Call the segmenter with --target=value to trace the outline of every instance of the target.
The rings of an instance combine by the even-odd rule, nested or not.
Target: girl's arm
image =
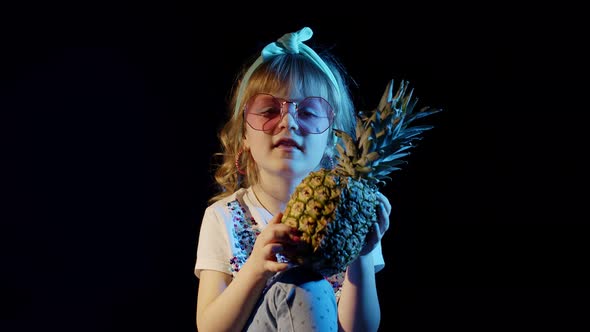
[[[265,280],[249,275],[247,270],[241,270],[233,282],[231,275],[217,271],[209,270],[203,270],[200,275],[198,292],[197,313],[197,327],[198,331],[240,331],[246,323],[265,284]]]
[[[251,254],[233,280],[231,275],[217,271],[207,270],[200,271],[199,285],[197,301],[197,327],[200,332],[215,331],[238,331],[242,330],[251,314],[266,284],[267,280],[277,272],[284,270],[289,266],[285,263],[276,262],[276,253],[281,252],[284,247],[283,243],[294,243],[290,236],[292,232],[291,228],[279,222],[283,214],[278,213],[258,236]]]
[[[338,313],[339,329],[342,331],[377,331],[380,323],[380,307],[376,287],[374,267],[372,256],[373,255],[369,254],[358,258],[350,264],[346,272],[346,276],[342,288],[339,302],[338,303]]]

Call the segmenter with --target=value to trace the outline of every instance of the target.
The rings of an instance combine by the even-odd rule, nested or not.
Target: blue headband
[[[237,117],[243,96],[244,91],[250,77],[256,68],[265,61],[273,57],[284,54],[302,54],[310,59],[323,72],[328,76],[340,96],[339,86],[335,77],[331,70],[313,49],[303,43],[311,38],[313,34],[312,30],[307,26],[296,32],[285,34],[275,42],[270,43],[262,50],[261,54],[249,68],[241,81],[234,110],[234,117]]]

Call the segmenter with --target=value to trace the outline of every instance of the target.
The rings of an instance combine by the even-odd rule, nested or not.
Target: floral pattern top
[[[238,199],[227,203],[228,210],[231,211],[233,224],[232,235],[237,241],[234,242],[233,255],[230,259],[231,272],[233,274],[238,272],[252,251],[256,238],[261,232],[259,225],[255,220],[239,202]],[[326,279],[331,283],[338,300],[344,278],[344,273],[340,273]],[[272,282],[272,278],[268,283]]]
[[[198,277],[201,270],[207,269],[221,271],[235,276],[249,257],[253,249],[256,238],[272,217],[259,203],[250,189],[241,189],[232,195],[209,206],[205,211],[199,237],[199,246],[197,250],[197,259],[195,267],[195,273]],[[326,278],[331,284],[338,300],[344,278],[344,273],[340,273]],[[380,247],[377,258],[382,259]],[[273,281],[272,277],[267,285]]]

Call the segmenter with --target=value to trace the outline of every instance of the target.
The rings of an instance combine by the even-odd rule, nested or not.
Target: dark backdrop
[[[341,13],[304,7],[292,12],[276,9],[251,14],[169,2],[158,4],[51,4],[14,7],[3,10],[1,104],[3,187],[6,195],[2,225],[2,271],[0,325],[1,331],[194,331],[197,280],[193,273],[200,219],[213,190],[210,156],[218,149],[216,134],[223,122],[229,90],[242,63],[270,41],[308,25],[316,32],[310,43],[329,47],[342,61],[357,85],[352,88],[359,108],[374,108],[389,79],[409,79],[421,104],[445,109],[430,119],[436,128],[426,133],[403,171],[394,174],[383,191],[392,203],[391,228],[382,242],[387,267],[377,275],[382,311],[382,330],[413,331],[449,329],[454,331],[519,330],[548,326],[563,331],[582,329],[578,318],[587,311],[582,301],[586,295],[587,227],[572,207],[583,204],[580,196],[566,195],[582,171],[572,156],[579,151],[571,145],[582,135],[574,131],[567,136],[567,145],[547,134],[540,142],[529,133],[542,131],[541,124],[554,124],[550,109],[529,106],[539,98],[530,93],[544,76],[534,68],[538,31],[501,10],[444,13],[433,7],[427,16],[417,9],[371,7],[346,9]]]

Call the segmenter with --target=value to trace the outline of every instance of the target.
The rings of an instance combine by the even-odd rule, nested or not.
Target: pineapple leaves
[[[371,183],[382,183],[386,180],[390,180],[389,174],[394,171],[400,170],[402,165],[408,163],[402,159],[410,154],[409,150],[415,146],[412,142],[423,139],[420,135],[424,132],[434,127],[430,125],[411,125],[413,121],[441,111],[442,110],[425,107],[416,112],[414,110],[418,102],[418,98],[413,98],[414,89],[408,89],[409,85],[408,81],[401,81],[397,90],[394,95],[394,80],[390,80],[376,108],[370,112],[358,112],[354,138],[339,130],[335,130],[336,135],[341,139],[336,147],[339,154],[338,164],[336,168],[337,172],[356,178],[365,178]]]
[[[345,148],[346,156],[352,158],[356,157],[357,153],[357,148],[353,139],[348,135],[344,133],[339,137],[341,138]]]
[[[385,109],[386,105],[389,104],[392,99],[394,81],[393,78],[387,85],[387,86],[383,95],[381,98],[377,109],[381,110]]]

